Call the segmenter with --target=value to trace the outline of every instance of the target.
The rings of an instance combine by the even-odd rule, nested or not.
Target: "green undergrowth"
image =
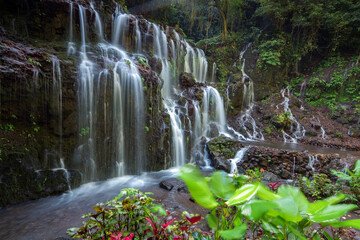
[[[238,175],[230,176],[222,171],[214,171],[210,177],[204,177],[198,168],[192,165],[184,165],[180,172],[180,179],[185,182],[193,199],[201,206],[209,210],[206,220],[209,228],[213,231],[206,232],[199,229],[198,225],[202,217],[184,212],[180,218],[174,216],[159,205],[150,197],[151,193],[143,193],[135,189],[123,189],[116,198],[105,203],[100,203],[93,207],[95,212],[82,216],[87,219],[80,228],[72,228],[67,231],[71,237],[77,239],[101,239],[120,240],[143,239],[172,239],[176,240],[185,239],[204,240],[213,239],[217,240],[238,239],[275,239],[279,240],[296,239],[330,240],[341,239],[355,239],[359,236],[351,228],[360,229],[360,219],[344,220],[344,215],[358,207],[354,204],[343,204],[349,194],[345,194],[340,190],[335,191],[334,187],[327,191],[323,191],[330,186],[331,180],[325,175],[315,175],[312,181],[299,176],[296,181],[300,188],[295,187],[277,182],[266,185],[262,182],[264,169],[247,170],[245,175]],[[340,189],[348,187],[358,190],[358,182],[360,170],[360,159],[355,165],[354,169],[343,172],[331,171],[343,185]],[[310,202],[304,193],[310,194],[317,200]]]
[[[290,86],[296,96],[300,96],[300,87],[301,83],[307,80],[305,95],[306,102],[313,106],[320,107],[326,106],[332,110],[336,110],[340,107],[338,105],[343,103],[348,104],[354,103],[355,107],[355,112],[360,113],[360,66],[355,64],[357,57],[345,58],[338,55],[322,61],[317,68],[314,69],[312,74],[307,79],[304,75],[290,80]]]

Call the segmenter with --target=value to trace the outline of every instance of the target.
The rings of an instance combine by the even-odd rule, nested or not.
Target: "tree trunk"
[[[227,21],[225,13],[222,11],[220,11],[220,13],[222,17],[223,21],[223,25],[222,38],[223,41],[227,39],[228,32],[227,31]]]

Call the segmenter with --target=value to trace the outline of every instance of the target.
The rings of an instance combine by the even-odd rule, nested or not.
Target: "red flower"
[[[260,172],[264,172],[264,169],[262,168],[261,167]]]
[[[275,182],[277,183],[270,183],[268,184],[271,189],[271,190],[275,191],[281,184],[280,182]]]
[[[201,219],[201,215],[196,215],[198,216],[190,217],[185,216],[188,221],[192,224],[194,224],[200,221]]]

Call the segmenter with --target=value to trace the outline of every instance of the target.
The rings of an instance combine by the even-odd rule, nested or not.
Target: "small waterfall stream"
[[[248,137],[247,140],[264,140],[264,137],[261,131],[257,125],[255,119],[251,116],[254,106],[254,85],[252,79],[246,74],[245,69],[246,61],[244,55],[248,49],[251,45],[251,42],[240,52],[239,62],[242,63],[241,69],[242,73],[242,82],[244,87],[243,94],[243,107],[245,110],[238,120],[239,125],[246,133]]]
[[[250,146],[245,146],[245,147],[239,150],[236,154],[234,158],[229,160],[231,164],[231,169],[230,174],[234,175],[238,174],[238,168],[237,166],[242,160]]]
[[[287,114],[292,122],[290,131],[292,135],[292,136],[284,131],[283,132],[283,136],[284,142],[298,143],[297,142],[297,140],[303,138],[305,135],[306,131],[304,127],[299,123],[293,115],[291,110],[289,106],[290,96],[290,91],[289,87],[285,87],[287,88],[282,89],[280,93],[284,100],[283,102],[276,106],[277,110],[283,104],[283,108],[284,114]],[[294,128],[295,125],[295,130]]]

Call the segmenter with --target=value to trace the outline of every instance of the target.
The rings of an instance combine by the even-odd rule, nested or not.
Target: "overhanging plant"
[[[349,211],[357,208],[357,206],[352,204],[337,204],[344,200],[345,196],[341,194],[321,200],[310,203],[302,192],[298,188],[283,185],[279,187],[277,194],[269,190],[266,186],[259,182],[248,183],[236,189],[233,179],[223,172],[214,172],[211,177],[206,180],[196,166],[186,165],[181,168],[181,174],[180,178],[185,182],[192,196],[197,203],[211,211],[206,217],[209,226],[215,230],[214,239],[243,239],[247,231],[251,232],[254,238],[265,237],[265,239],[321,239],[322,235],[329,235],[324,231],[324,227],[331,226],[335,228],[344,227],[351,227],[360,229],[360,220],[339,221],[340,218]],[[330,240],[332,236],[327,236]]]

